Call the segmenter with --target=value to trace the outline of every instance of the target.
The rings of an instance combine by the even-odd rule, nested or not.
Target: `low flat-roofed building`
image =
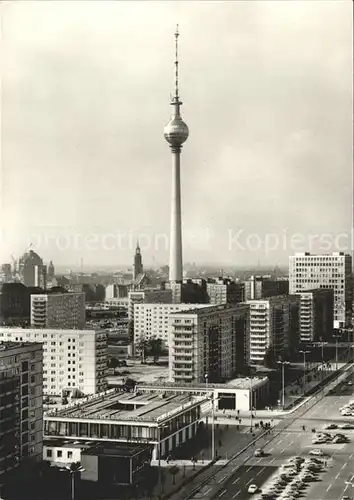
[[[205,394],[212,394],[214,399],[215,409],[244,410],[250,410],[251,408],[262,408],[269,401],[269,381],[268,377],[260,377],[254,376],[250,377],[233,379],[224,384],[211,383],[205,384],[199,383],[180,383],[166,382],[150,384],[144,383],[138,383],[136,390],[140,392],[152,393],[156,394],[160,393],[167,394],[190,394],[195,396],[199,396]],[[204,405],[201,413],[208,411],[208,405]]]
[[[126,444],[118,445],[115,443],[101,443],[101,444],[82,450],[81,457],[81,461],[84,471],[81,476],[83,480],[103,483],[105,486],[110,485],[129,485],[138,483],[147,464],[151,462],[152,449],[152,445],[132,445]]]
[[[90,442],[88,443],[63,439],[43,439],[43,460],[50,462],[54,466],[62,467],[70,464],[74,462],[81,462],[81,452],[87,448],[92,447],[94,443]]]
[[[76,441],[98,441],[103,444],[107,442],[138,444],[153,444],[153,450],[152,459],[157,460],[159,448],[161,456],[166,456],[180,443],[187,441],[195,435],[202,416],[202,406],[206,404],[210,406],[210,401],[205,394],[197,396],[189,395],[146,394],[138,391],[134,392],[119,392],[112,390],[77,401],[61,409],[56,409],[46,412],[44,418],[44,437],[49,438],[64,438]]]

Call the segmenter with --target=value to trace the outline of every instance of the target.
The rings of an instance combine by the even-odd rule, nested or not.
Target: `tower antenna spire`
[[[179,68],[178,51],[178,47],[179,27],[177,23],[175,33],[175,101],[179,103],[179,77],[178,72]]]

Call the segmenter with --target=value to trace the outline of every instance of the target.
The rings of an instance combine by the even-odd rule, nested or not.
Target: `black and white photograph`
[[[1,0],[0,13],[0,500],[354,500],[354,360],[353,1],[345,0]]]

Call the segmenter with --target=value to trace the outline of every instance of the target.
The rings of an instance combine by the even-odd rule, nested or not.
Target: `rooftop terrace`
[[[221,383],[210,383],[206,384],[200,383],[167,382],[163,382],[151,384],[143,382],[138,382],[137,388],[143,390],[148,388],[163,389],[167,390],[169,388],[177,390],[179,388],[193,392],[194,391],[209,391],[213,389],[241,389],[246,390],[252,388],[254,389],[268,383],[268,377],[260,376],[262,377],[253,376],[252,379],[248,377],[244,378],[235,378],[223,384]]]
[[[101,394],[87,398],[83,401],[76,402],[59,409],[53,409],[45,414],[46,417],[65,419],[111,420],[118,421],[141,421],[156,422],[164,420],[194,405],[206,400],[206,397],[198,397],[186,395],[174,395],[162,398],[159,394],[116,392],[114,389]]]

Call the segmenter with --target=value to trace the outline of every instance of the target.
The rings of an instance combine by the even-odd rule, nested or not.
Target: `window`
[[[68,451],[67,454],[67,458],[70,459],[73,457],[73,452],[72,451]]]
[[[52,451],[51,449],[47,449],[46,454],[47,458],[52,458]]]
[[[62,450],[58,450],[57,453],[57,458],[62,458]]]

